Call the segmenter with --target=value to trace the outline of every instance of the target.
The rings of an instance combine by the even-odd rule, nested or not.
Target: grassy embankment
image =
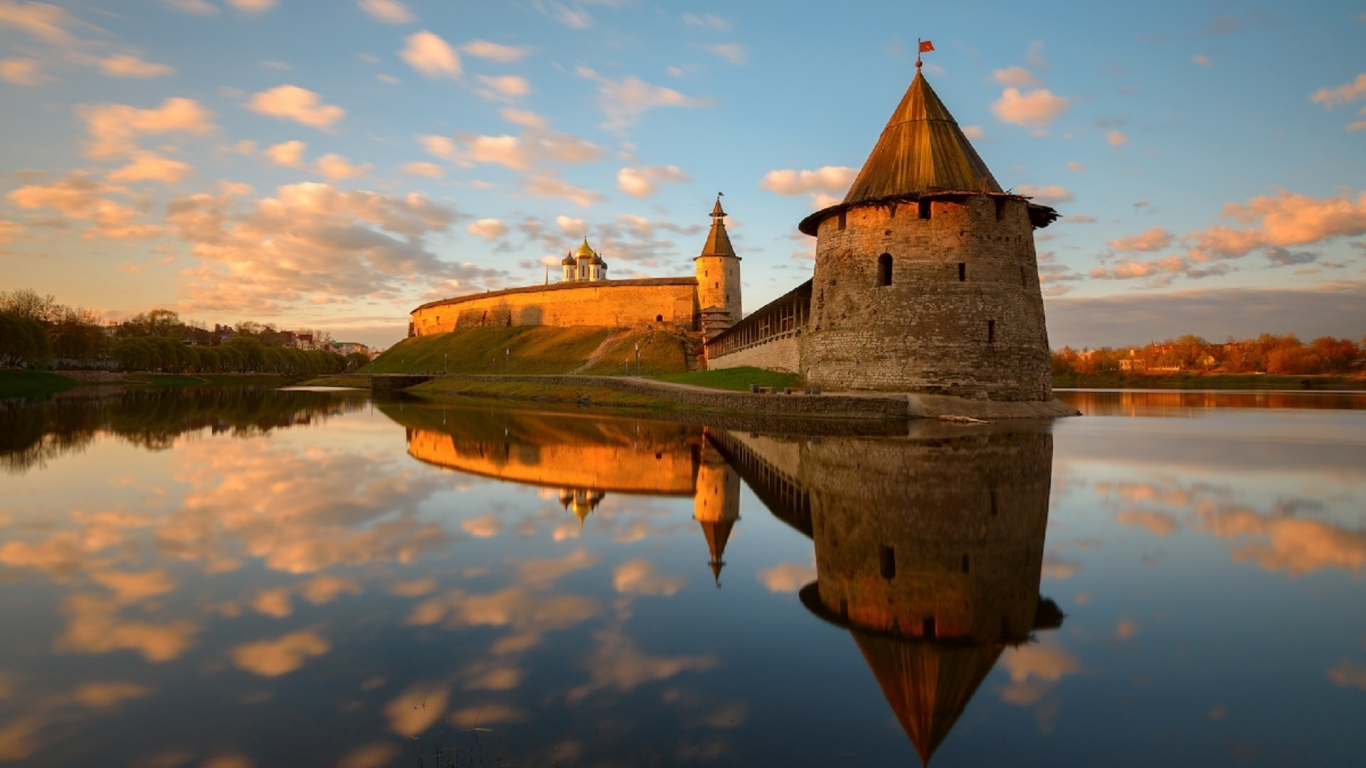
[[[739,367],[727,369],[661,375],[649,377],[662,381],[716,389],[748,392],[752,383],[763,387],[772,387],[779,390],[790,387],[796,388],[803,386],[801,377],[796,374],[774,371],[751,367]]]
[[[566,328],[523,326],[519,327],[457,329],[450,333],[408,338],[392,347],[374,361],[374,373],[413,373],[445,370],[453,374],[548,374],[627,375],[627,360],[634,360],[635,344],[640,343],[641,373],[646,376],[685,372],[687,368],[683,337],[659,331],[641,330],[619,331],[615,329],[590,327]]]
[[[1279,375],[1263,374],[1179,373],[1168,375],[1125,374],[1118,371],[1086,375],[1076,374],[1054,375],[1053,383],[1054,388],[1149,389],[1227,390],[1366,390],[1366,377],[1358,376]]]
[[[67,377],[48,372],[0,369],[0,399],[17,398],[34,398],[47,397],[82,385],[83,383]]]

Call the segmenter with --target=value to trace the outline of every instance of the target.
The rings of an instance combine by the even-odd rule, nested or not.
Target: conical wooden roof
[[[715,580],[719,587],[719,575],[724,565],[723,556],[725,547],[734,524],[735,520],[724,520],[720,521],[699,521],[707,541],[711,557],[709,564],[713,572]]]
[[[917,73],[843,201],[845,205],[889,197],[916,194],[933,189],[1001,193],[1002,189],[945,106],[921,74]]]
[[[956,645],[922,641],[904,641],[884,635],[852,629],[851,633],[901,725],[913,743],[925,766],[959,718],[1003,651],[1003,646],[995,644],[977,645]]]
[[[732,246],[725,227],[724,219],[727,215],[722,208],[718,197],[711,214],[713,221],[703,249],[698,258],[710,256],[726,256],[738,258]]]

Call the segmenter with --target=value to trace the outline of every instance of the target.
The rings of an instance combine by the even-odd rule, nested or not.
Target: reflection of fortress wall
[[[860,441],[856,449],[845,440],[827,440],[806,446],[802,470],[811,501],[821,604],[856,627],[915,637],[951,638],[978,643],[1022,642],[1034,626],[1048,509],[1052,452],[1051,434],[1013,433],[924,441]]]
[[[691,496],[694,490],[694,459],[691,447],[676,443],[668,450],[660,450],[664,446],[649,444],[634,446],[630,443],[538,445],[518,442],[461,441],[457,435],[426,429],[409,429],[408,451],[414,458],[467,473],[550,487],[590,489],[615,492]]]

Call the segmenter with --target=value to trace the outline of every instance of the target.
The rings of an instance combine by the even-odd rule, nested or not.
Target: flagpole
[[[918,71],[921,67],[921,47],[922,40],[919,38],[917,38],[917,54],[916,67]]]

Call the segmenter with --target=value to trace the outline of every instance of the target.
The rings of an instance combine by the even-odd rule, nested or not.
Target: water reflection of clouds
[[[1184,484],[1175,479],[1167,478],[1147,483],[1096,483],[1096,492],[1103,497],[1120,499],[1127,506],[1115,515],[1116,523],[1141,528],[1163,538],[1179,530],[1183,522],[1188,529],[1230,541],[1229,552],[1236,561],[1252,562],[1269,571],[1283,571],[1294,577],[1326,569],[1339,569],[1358,573],[1366,569],[1366,531],[1327,519],[1315,519],[1310,515],[1325,515],[1326,504],[1314,498],[1281,497],[1270,502],[1270,511],[1261,511],[1247,503],[1239,503],[1240,494],[1234,488],[1205,482]]]

